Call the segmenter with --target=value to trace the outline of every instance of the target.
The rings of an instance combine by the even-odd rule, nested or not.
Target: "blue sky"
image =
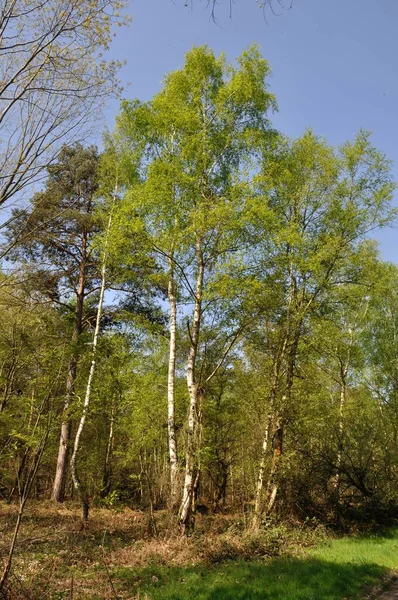
[[[193,45],[208,44],[217,53],[225,51],[229,60],[236,58],[244,48],[254,42],[260,45],[263,55],[270,63],[273,73],[269,84],[278,101],[279,111],[274,117],[274,125],[285,134],[298,137],[308,126],[335,145],[353,137],[361,127],[371,131],[373,143],[394,161],[394,176],[398,181],[398,0],[293,0],[293,8],[276,17],[268,9],[266,21],[254,0],[234,0],[232,20],[229,16],[229,0],[220,0],[217,12],[219,26],[212,22],[204,0],[196,0],[186,8],[184,0],[130,0],[129,13],[133,20],[129,28],[118,28],[112,48],[111,57],[128,60],[120,76],[126,86],[124,96],[147,100],[160,89],[164,74],[182,66],[184,54]],[[383,258],[398,263],[398,230],[387,229],[377,235]],[[112,129],[119,103],[112,102],[106,114],[107,124]]]

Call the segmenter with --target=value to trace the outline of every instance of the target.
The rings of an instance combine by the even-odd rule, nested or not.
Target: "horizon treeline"
[[[396,221],[392,203],[395,188],[389,160],[371,144],[370,134],[363,131],[337,149],[310,130],[291,140],[272,127],[276,100],[268,86],[269,65],[253,45],[232,64],[206,47],[195,47],[186,54],[184,66],[166,76],[161,90],[148,102],[123,100],[114,131],[104,136],[103,151],[76,143],[64,146],[56,161],[47,167],[42,187],[20,208],[14,209],[7,225],[0,293],[3,321],[0,351],[0,498],[23,505],[27,498],[81,501],[84,521],[93,502],[110,507],[122,502],[147,511],[151,531],[156,532],[156,509],[167,509],[182,533],[193,532],[196,510],[242,512],[247,526],[257,530],[270,517],[319,520],[334,523],[347,518],[377,518],[398,513],[398,268],[381,259],[372,234]]]

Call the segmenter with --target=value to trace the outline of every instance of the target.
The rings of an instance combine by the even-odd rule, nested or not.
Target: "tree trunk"
[[[175,379],[176,357],[176,332],[177,310],[174,273],[173,253],[172,251],[169,261],[169,271],[168,294],[170,309],[170,329],[169,352],[168,379],[168,433],[169,449],[170,471],[170,504],[172,511],[176,508],[178,500],[178,460],[176,440],[175,421]]]
[[[272,421],[272,413],[268,413],[267,422],[264,434],[263,440],[261,457],[257,481],[256,488],[256,492],[254,509],[252,525],[252,529],[256,531],[260,528],[261,517],[263,510],[262,503],[263,493],[264,477],[270,432]]]
[[[287,347],[288,339],[288,331],[283,335],[283,342],[281,342],[274,362],[271,387],[269,395],[269,411],[263,439],[262,449],[259,469],[256,488],[255,503],[252,524],[252,530],[258,530],[260,526],[261,518],[263,511],[263,499],[264,477],[267,455],[269,444],[269,438],[274,417],[274,408],[277,396],[278,382],[280,375],[280,371]]]
[[[17,520],[14,529],[14,531],[7,559],[0,579],[0,594],[2,594],[4,590],[9,574],[11,569],[13,556],[18,535],[22,519],[24,508],[25,502],[21,503],[18,511]],[[3,596],[6,598],[8,596]]]
[[[74,394],[74,389],[77,373],[77,365],[78,355],[77,344],[82,330],[83,312],[86,278],[87,240],[87,235],[84,234],[82,240],[82,257],[80,265],[79,280],[77,294],[74,329],[72,337],[72,355],[69,362],[67,376],[65,401],[63,411],[63,416],[56,469],[51,499],[54,501],[62,503],[64,501],[66,478],[68,463],[72,424],[69,414],[70,407]]]
[[[39,444],[33,456],[30,468],[27,471],[24,482],[18,481],[19,499],[19,508],[12,538],[7,558],[0,579],[0,598],[7,597],[7,593],[3,594],[6,587],[7,581],[11,570],[14,553],[18,535],[20,529],[25,506],[29,497],[30,492],[43,456],[47,443],[50,430],[51,419],[48,419],[47,426],[43,434]],[[46,406],[49,400],[50,396],[49,394],[42,403],[34,428],[34,432],[36,431]],[[30,452],[30,448],[28,448],[24,456],[28,456]]]
[[[0,402],[0,413],[5,409],[12,394],[13,390],[13,386],[18,364],[18,360],[22,351],[23,347],[22,342],[17,348],[15,340],[13,340],[11,351],[11,357],[12,355],[11,363],[6,374],[4,374],[5,382],[4,390],[2,398]],[[14,330],[15,332],[15,325]]]
[[[267,497],[266,515],[269,515],[273,510],[276,500],[278,489],[278,483],[276,479],[279,464],[283,451],[284,422],[283,418],[279,415],[276,421],[276,427],[273,439],[273,458],[272,465],[268,481],[266,498]]]
[[[230,463],[223,460],[219,462],[222,472],[221,480],[220,484],[216,483],[217,491],[214,501],[214,505],[213,512],[216,513],[220,511],[222,505],[225,505],[228,482],[230,467]]]
[[[193,321],[192,328],[190,332],[190,347],[187,365],[187,384],[189,396],[189,407],[185,474],[182,500],[179,513],[179,525],[181,530],[184,534],[188,534],[193,527],[192,510],[194,502],[194,488],[196,477],[196,433],[198,422],[198,404],[199,388],[196,376],[196,361],[200,332],[202,312],[203,281],[204,279],[204,263],[202,253],[202,241],[200,238],[196,240],[196,257],[197,271]]]
[[[281,413],[276,416],[276,426],[273,438],[273,460],[267,486],[267,503],[266,514],[269,515],[272,511],[275,505],[279,486],[277,481],[280,464],[283,452],[283,448],[285,421],[284,414],[290,409],[292,400],[292,392],[294,380],[294,372],[297,356],[298,346],[301,333],[302,321],[302,317],[293,319],[293,327],[290,323],[286,340],[291,332],[293,336],[287,355],[286,376],[286,384],[285,393],[282,399]]]
[[[106,283],[106,272],[107,250],[108,237],[112,222],[112,217],[114,204],[114,200],[110,213],[107,228],[101,270],[101,280],[100,295],[98,303],[95,329],[93,338],[92,353],[92,359],[86,389],[84,404],[78,427],[76,432],[71,460],[71,472],[73,484],[82,504],[82,518],[84,523],[88,520],[89,508],[89,501],[86,487],[81,482],[77,470],[77,455],[79,450],[80,440],[84,427],[90,402],[92,383],[96,365],[96,358],[103,307],[104,298]]]
[[[344,366],[342,362],[340,364],[340,393],[339,416],[339,442],[338,440],[339,447],[336,460],[336,473],[335,478],[333,484],[336,494],[337,499],[340,500],[340,471],[342,455],[341,448],[342,448],[343,440],[342,440],[344,429],[344,424],[343,420],[344,410],[346,404],[347,394],[347,381],[348,365],[348,361]]]
[[[116,403],[113,397],[111,412],[109,431],[108,438],[107,446],[104,464],[103,477],[102,484],[101,497],[105,498],[108,495],[111,488],[111,458],[113,449],[114,441],[114,425],[116,409]]]

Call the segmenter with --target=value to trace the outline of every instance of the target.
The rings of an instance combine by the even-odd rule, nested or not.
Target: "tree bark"
[[[282,416],[278,414],[276,421],[276,427],[273,438],[273,456],[272,465],[267,486],[267,495],[266,493],[267,500],[266,515],[269,515],[273,510],[276,500],[278,489],[278,483],[276,479],[277,474],[280,461],[283,451],[284,421]]]
[[[200,334],[202,311],[203,284],[204,278],[204,264],[202,252],[202,241],[199,237],[196,241],[196,259],[197,269],[196,284],[192,330],[190,332],[190,346],[187,364],[187,384],[189,396],[189,407],[185,474],[182,500],[179,513],[179,523],[180,529],[184,534],[188,534],[193,527],[192,511],[194,503],[194,489],[196,477],[196,433],[198,422],[198,403],[199,387],[196,376],[196,360]]]
[[[261,518],[263,511],[263,499],[264,477],[267,456],[269,445],[269,440],[273,419],[274,421],[274,410],[276,401],[281,368],[285,355],[288,342],[288,332],[286,331],[283,337],[283,341],[280,342],[278,351],[274,362],[271,387],[269,395],[269,411],[263,439],[262,449],[256,489],[255,503],[252,524],[252,529],[256,531],[260,526]]]
[[[170,472],[170,504],[172,511],[176,508],[178,500],[178,460],[175,425],[175,380],[176,358],[176,333],[177,311],[174,271],[173,254],[172,251],[169,260],[169,270],[168,297],[170,308],[170,326],[168,378],[168,434],[169,450]]]
[[[82,238],[81,260],[79,270],[79,277],[75,315],[74,330],[72,336],[72,344],[73,348],[68,367],[65,401],[63,411],[63,419],[62,423],[56,469],[51,499],[60,503],[64,502],[66,478],[68,463],[72,424],[69,414],[70,407],[73,400],[75,383],[77,374],[77,369],[78,353],[77,344],[82,331],[83,313],[86,279],[87,243],[87,236],[85,233]]]
[[[37,448],[33,456],[31,466],[27,471],[24,483],[18,480],[19,500],[19,508],[12,538],[8,554],[0,579],[0,597],[3,597],[3,593],[5,589],[12,565],[13,557],[18,536],[26,504],[29,497],[33,482],[35,481],[36,475],[42,459],[47,443],[50,430],[50,418]],[[34,428],[34,432],[36,431],[41,417],[50,398],[50,394],[43,400]],[[24,456],[28,456],[30,449],[29,447]],[[8,598],[7,593],[4,597]]]
[[[264,434],[263,440],[261,457],[257,481],[256,488],[256,492],[254,510],[252,524],[252,529],[256,531],[259,529],[261,520],[262,510],[262,501],[263,493],[264,477],[268,448],[270,431],[272,423],[272,413],[268,413],[267,422]]]
[[[336,460],[336,473],[333,484],[336,494],[337,499],[340,500],[340,481],[341,483],[340,471],[342,456],[342,451],[341,451],[343,442],[342,437],[343,437],[344,427],[343,416],[347,398],[347,376],[349,363],[348,360],[344,365],[342,361],[340,361],[340,392],[339,415],[339,421],[338,425],[339,431],[339,447]]]
[[[109,430],[107,446],[104,464],[103,477],[102,484],[101,497],[105,498],[109,493],[111,486],[111,477],[112,473],[111,466],[111,458],[113,449],[114,441],[114,427],[116,408],[116,403],[115,398],[113,398],[111,412]]]
[[[106,273],[107,251],[108,235],[112,224],[112,220],[114,201],[110,213],[107,228],[101,270],[101,280],[100,295],[98,303],[95,328],[92,347],[92,358],[86,390],[83,408],[78,427],[76,432],[71,460],[71,472],[73,484],[82,504],[82,518],[84,523],[88,520],[89,510],[89,501],[86,487],[81,482],[77,470],[77,455],[79,450],[80,440],[84,427],[90,402],[92,383],[96,365],[96,358],[100,329],[106,283]]]
[[[268,501],[267,514],[271,513],[275,505],[278,489],[277,475],[283,452],[283,448],[286,410],[290,409],[292,401],[292,393],[294,381],[294,371],[296,363],[299,342],[301,334],[302,322],[302,317],[292,319],[294,324],[289,326],[292,334],[292,338],[287,356],[286,377],[286,384],[285,393],[282,399],[281,414],[278,414],[276,420],[276,427],[273,440],[273,461],[270,475],[267,487],[267,497]]]

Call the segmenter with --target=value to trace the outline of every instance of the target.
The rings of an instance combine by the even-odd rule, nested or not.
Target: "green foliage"
[[[9,226],[14,274],[0,282],[5,326],[0,348],[0,418],[2,447],[1,494],[10,495],[24,451],[35,444],[29,425],[50,387],[52,402],[47,414],[55,415],[35,494],[46,493],[58,443],[56,431],[62,420],[68,359],[77,357],[73,396],[66,416],[73,420],[81,411],[91,358],[90,346],[102,256],[107,253],[107,289],[90,409],[78,462],[87,473],[89,494],[112,506],[120,500],[144,507],[164,507],[168,501],[167,400],[169,341],[166,327],[173,289],[177,304],[175,407],[176,438],[181,472],[188,457],[186,358],[195,343],[195,382],[200,399],[196,411],[195,464],[200,473],[198,504],[208,511],[239,511],[241,523],[250,524],[261,463],[265,506],[273,488],[276,494],[275,516],[323,520],[347,529],[349,521],[393,517],[398,507],[397,439],[398,431],[398,279],[396,266],[382,263],[375,243],[368,238],[371,232],[395,221],[391,203],[395,188],[388,159],[373,147],[366,131],[336,149],[310,130],[292,141],[273,130],[270,116],[277,104],[267,85],[271,68],[253,45],[232,64],[205,46],[191,48],[182,67],[166,76],[161,90],[149,102],[123,101],[114,133],[105,135],[101,157],[95,148],[65,147],[29,209],[15,212]],[[193,341],[194,306],[200,322],[197,340]],[[198,294],[197,281],[202,268],[204,285]],[[76,328],[76,316],[81,308],[81,327]],[[267,514],[260,521],[264,528],[269,522]]]
[[[1,458],[0,479],[0,495],[8,499],[16,489],[17,476],[23,482],[30,456],[40,443],[49,421],[56,410],[56,404],[63,391],[63,377],[66,365],[65,359],[67,340],[65,326],[56,311],[35,302],[16,277],[7,277],[1,274],[0,299],[4,321],[0,346],[1,365],[0,378],[0,454]]]

